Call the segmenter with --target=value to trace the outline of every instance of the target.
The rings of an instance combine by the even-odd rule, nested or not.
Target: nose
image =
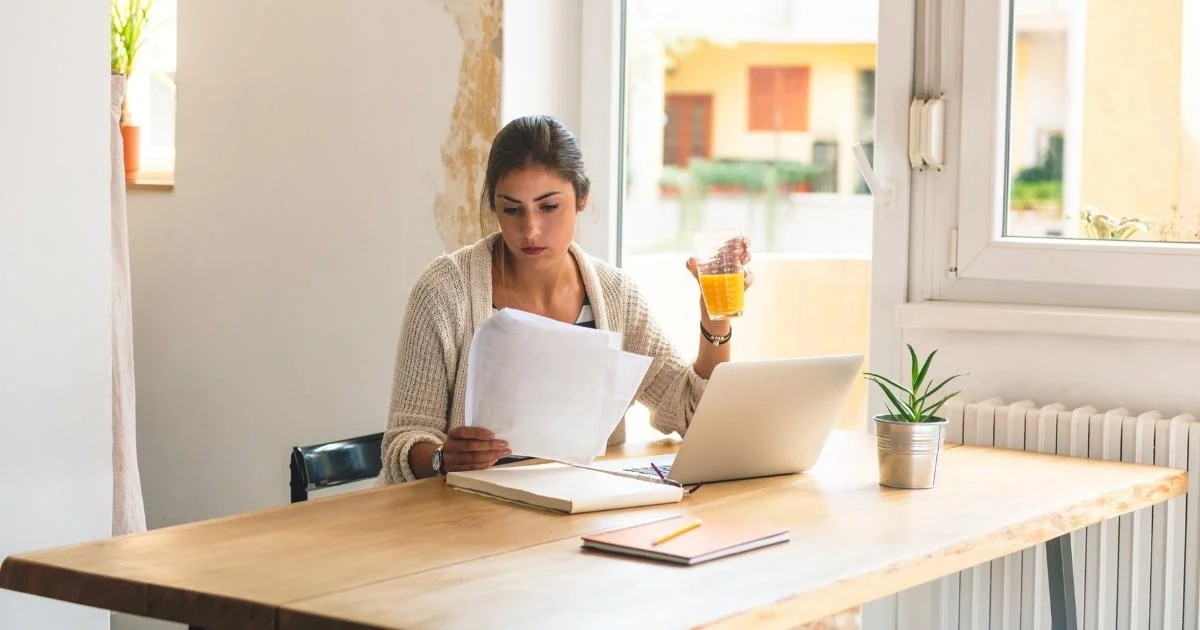
[[[523,220],[521,224],[521,233],[527,242],[537,242],[537,239],[540,235],[542,228],[542,218],[538,212],[531,212],[523,213]]]

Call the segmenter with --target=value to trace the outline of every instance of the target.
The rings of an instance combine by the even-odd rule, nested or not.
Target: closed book
[[[697,526],[660,543],[655,542],[697,521],[693,516],[684,516],[582,537],[584,549],[636,556],[667,562],[692,565],[787,541],[789,537],[788,530],[768,525],[725,522],[703,521]]]
[[[684,492],[680,486],[645,481],[628,476],[558,463],[547,463],[523,466],[495,468],[478,471],[454,472],[447,474],[446,482],[449,486],[483,495],[527,505],[572,514],[680,502]]]

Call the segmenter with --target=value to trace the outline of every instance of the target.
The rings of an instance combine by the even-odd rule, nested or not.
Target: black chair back
[[[377,477],[381,469],[381,447],[383,432],[326,443],[292,448],[290,461],[291,479],[291,503],[307,501],[309,491]]]

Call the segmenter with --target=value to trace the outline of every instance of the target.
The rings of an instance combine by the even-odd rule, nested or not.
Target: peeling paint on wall
[[[479,199],[490,143],[500,127],[501,50],[502,0],[441,0],[445,10],[453,16],[463,43],[463,55],[460,63],[457,95],[447,136],[442,145],[442,162],[445,173],[443,190],[439,191],[434,206],[435,218],[444,247],[450,251],[471,243],[494,229],[494,224],[482,225],[479,212]]]

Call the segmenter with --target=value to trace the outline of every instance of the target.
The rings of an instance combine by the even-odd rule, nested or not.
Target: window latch
[[[852,149],[863,178],[872,196],[876,201],[881,209],[891,208],[894,197],[894,182],[889,179],[881,179],[877,175],[861,144],[856,144]]]
[[[943,97],[928,99],[914,99],[910,105],[909,120],[909,160],[912,168],[921,172],[929,167],[941,172],[944,165],[945,101]]]

